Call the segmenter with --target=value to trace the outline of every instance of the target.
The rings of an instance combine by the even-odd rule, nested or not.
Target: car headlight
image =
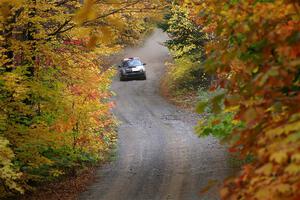
[[[144,72],[145,70],[145,69],[142,65],[140,68],[140,72]]]

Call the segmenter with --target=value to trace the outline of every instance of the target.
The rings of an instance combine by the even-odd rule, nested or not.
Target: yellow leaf
[[[232,120],[232,123],[235,125],[239,124],[241,122],[238,120]]]
[[[287,161],[288,157],[287,153],[282,151],[278,151],[280,152],[276,152],[272,154],[271,153],[270,160],[275,162],[279,164],[285,163]]]
[[[291,193],[292,191],[292,187],[290,185],[286,184],[280,184],[276,186],[275,185],[275,190],[279,192],[281,194],[282,194],[286,195]]]
[[[272,137],[279,136],[283,134],[287,134],[293,131],[295,131],[300,130],[300,121],[296,121],[296,122],[288,124],[283,125],[274,129],[272,129],[266,132],[266,134],[268,137]]]
[[[264,165],[256,170],[256,173],[261,174],[268,176],[272,174],[273,170],[273,165],[272,163],[268,163]]]
[[[228,107],[223,111],[226,112],[233,112],[238,111],[240,106],[239,105],[237,106],[232,106]]]
[[[270,193],[269,188],[263,188],[261,189],[257,192],[256,192],[255,196],[256,198],[254,199],[267,200],[271,199],[270,197]]]
[[[292,162],[299,163],[300,163],[300,153],[296,153],[292,155],[291,158]]]
[[[300,166],[297,164],[290,164],[285,168],[285,172],[290,174],[293,175],[298,175],[300,172]]]
[[[93,9],[94,3],[95,5],[95,0],[86,0],[84,3],[84,4],[80,10],[77,13],[74,18],[75,21],[79,24],[85,23],[84,22],[89,20],[93,20],[97,17],[95,9]]]

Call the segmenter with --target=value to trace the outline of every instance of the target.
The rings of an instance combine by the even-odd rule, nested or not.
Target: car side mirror
[[[144,67],[146,64],[147,63],[143,63]]]

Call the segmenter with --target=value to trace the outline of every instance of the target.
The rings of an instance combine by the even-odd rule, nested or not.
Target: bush
[[[203,69],[202,63],[205,57],[205,54],[203,48],[208,39],[208,35],[202,32],[201,26],[196,25],[190,17],[188,9],[181,7],[177,5],[173,4],[171,7],[170,12],[165,15],[165,22],[159,25],[163,30],[167,32],[170,38],[165,44],[170,51],[174,59],[174,64],[169,64],[166,77],[164,83],[166,83],[169,91],[177,97],[178,94],[184,96],[189,93],[197,91],[199,86],[203,87],[207,87],[210,83],[211,77],[206,74]]]
[[[211,135],[217,138],[222,139],[226,139],[231,133],[234,129],[243,127],[242,122],[233,119],[235,114],[233,111],[224,110],[224,102],[222,101],[218,102],[219,106],[222,110],[221,112],[217,113],[213,113],[213,105],[211,105],[211,99],[215,98],[217,96],[222,95],[225,91],[224,89],[218,88],[214,91],[210,91],[204,88],[199,88],[198,95],[198,101],[201,103],[206,105],[204,108],[204,112],[206,113],[201,120],[200,119],[195,129],[197,134],[202,137],[203,136],[207,136]]]
[[[204,87],[204,86],[209,84],[209,79],[206,74],[202,71],[201,66],[199,63],[195,63],[191,61],[189,57],[181,57],[183,58],[176,59],[174,64],[169,64],[166,80],[167,78],[171,90],[179,91],[186,90],[194,90],[196,91],[200,85]]]
[[[234,120],[234,113],[230,112],[223,112],[219,114],[211,114],[199,121],[196,127],[195,126],[196,133],[200,136],[207,136],[211,135],[217,138],[222,139],[226,139],[231,134],[234,129],[242,127],[242,123],[238,121]]]

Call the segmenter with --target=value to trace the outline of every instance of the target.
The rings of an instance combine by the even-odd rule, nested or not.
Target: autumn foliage
[[[212,86],[212,90],[218,86],[226,89],[227,93],[212,100],[214,106],[218,107],[218,101],[222,101],[224,96],[226,109],[230,109],[236,112],[234,119],[245,123],[244,129],[237,129],[232,132],[230,142],[231,146],[230,151],[241,153],[242,157],[253,156],[254,161],[243,167],[242,172],[234,178],[227,180],[221,192],[222,199],[262,199],[267,200],[300,199],[300,94],[299,90],[300,72],[300,6],[299,1],[287,0],[265,1],[261,0],[231,1],[205,0],[207,1],[195,1],[189,5],[193,11],[192,17],[196,23],[202,25],[207,33],[214,35],[214,39],[206,46],[208,58],[205,62],[206,71],[218,73],[218,83]],[[216,107],[216,111],[221,110]]]
[[[140,1],[129,1],[99,2],[91,0],[83,1],[71,0],[67,1],[21,0],[2,0],[0,6],[0,97],[0,198],[7,194],[22,193],[44,181],[48,181],[65,174],[72,173],[77,169],[106,159],[109,151],[114,145],[116,139],[115,132],[116,122],[110,112],[113,105],[109,100],[111,96],[109,89],[114,70],[104,65],[103,58],[119,50],[122,44],[138,39],[145,30],[144,19],[151,16],[144,13],[142,17],[132,14],[156,8],[154,4]],[[131,32],[132,26],[135,26],[135,32]]]

